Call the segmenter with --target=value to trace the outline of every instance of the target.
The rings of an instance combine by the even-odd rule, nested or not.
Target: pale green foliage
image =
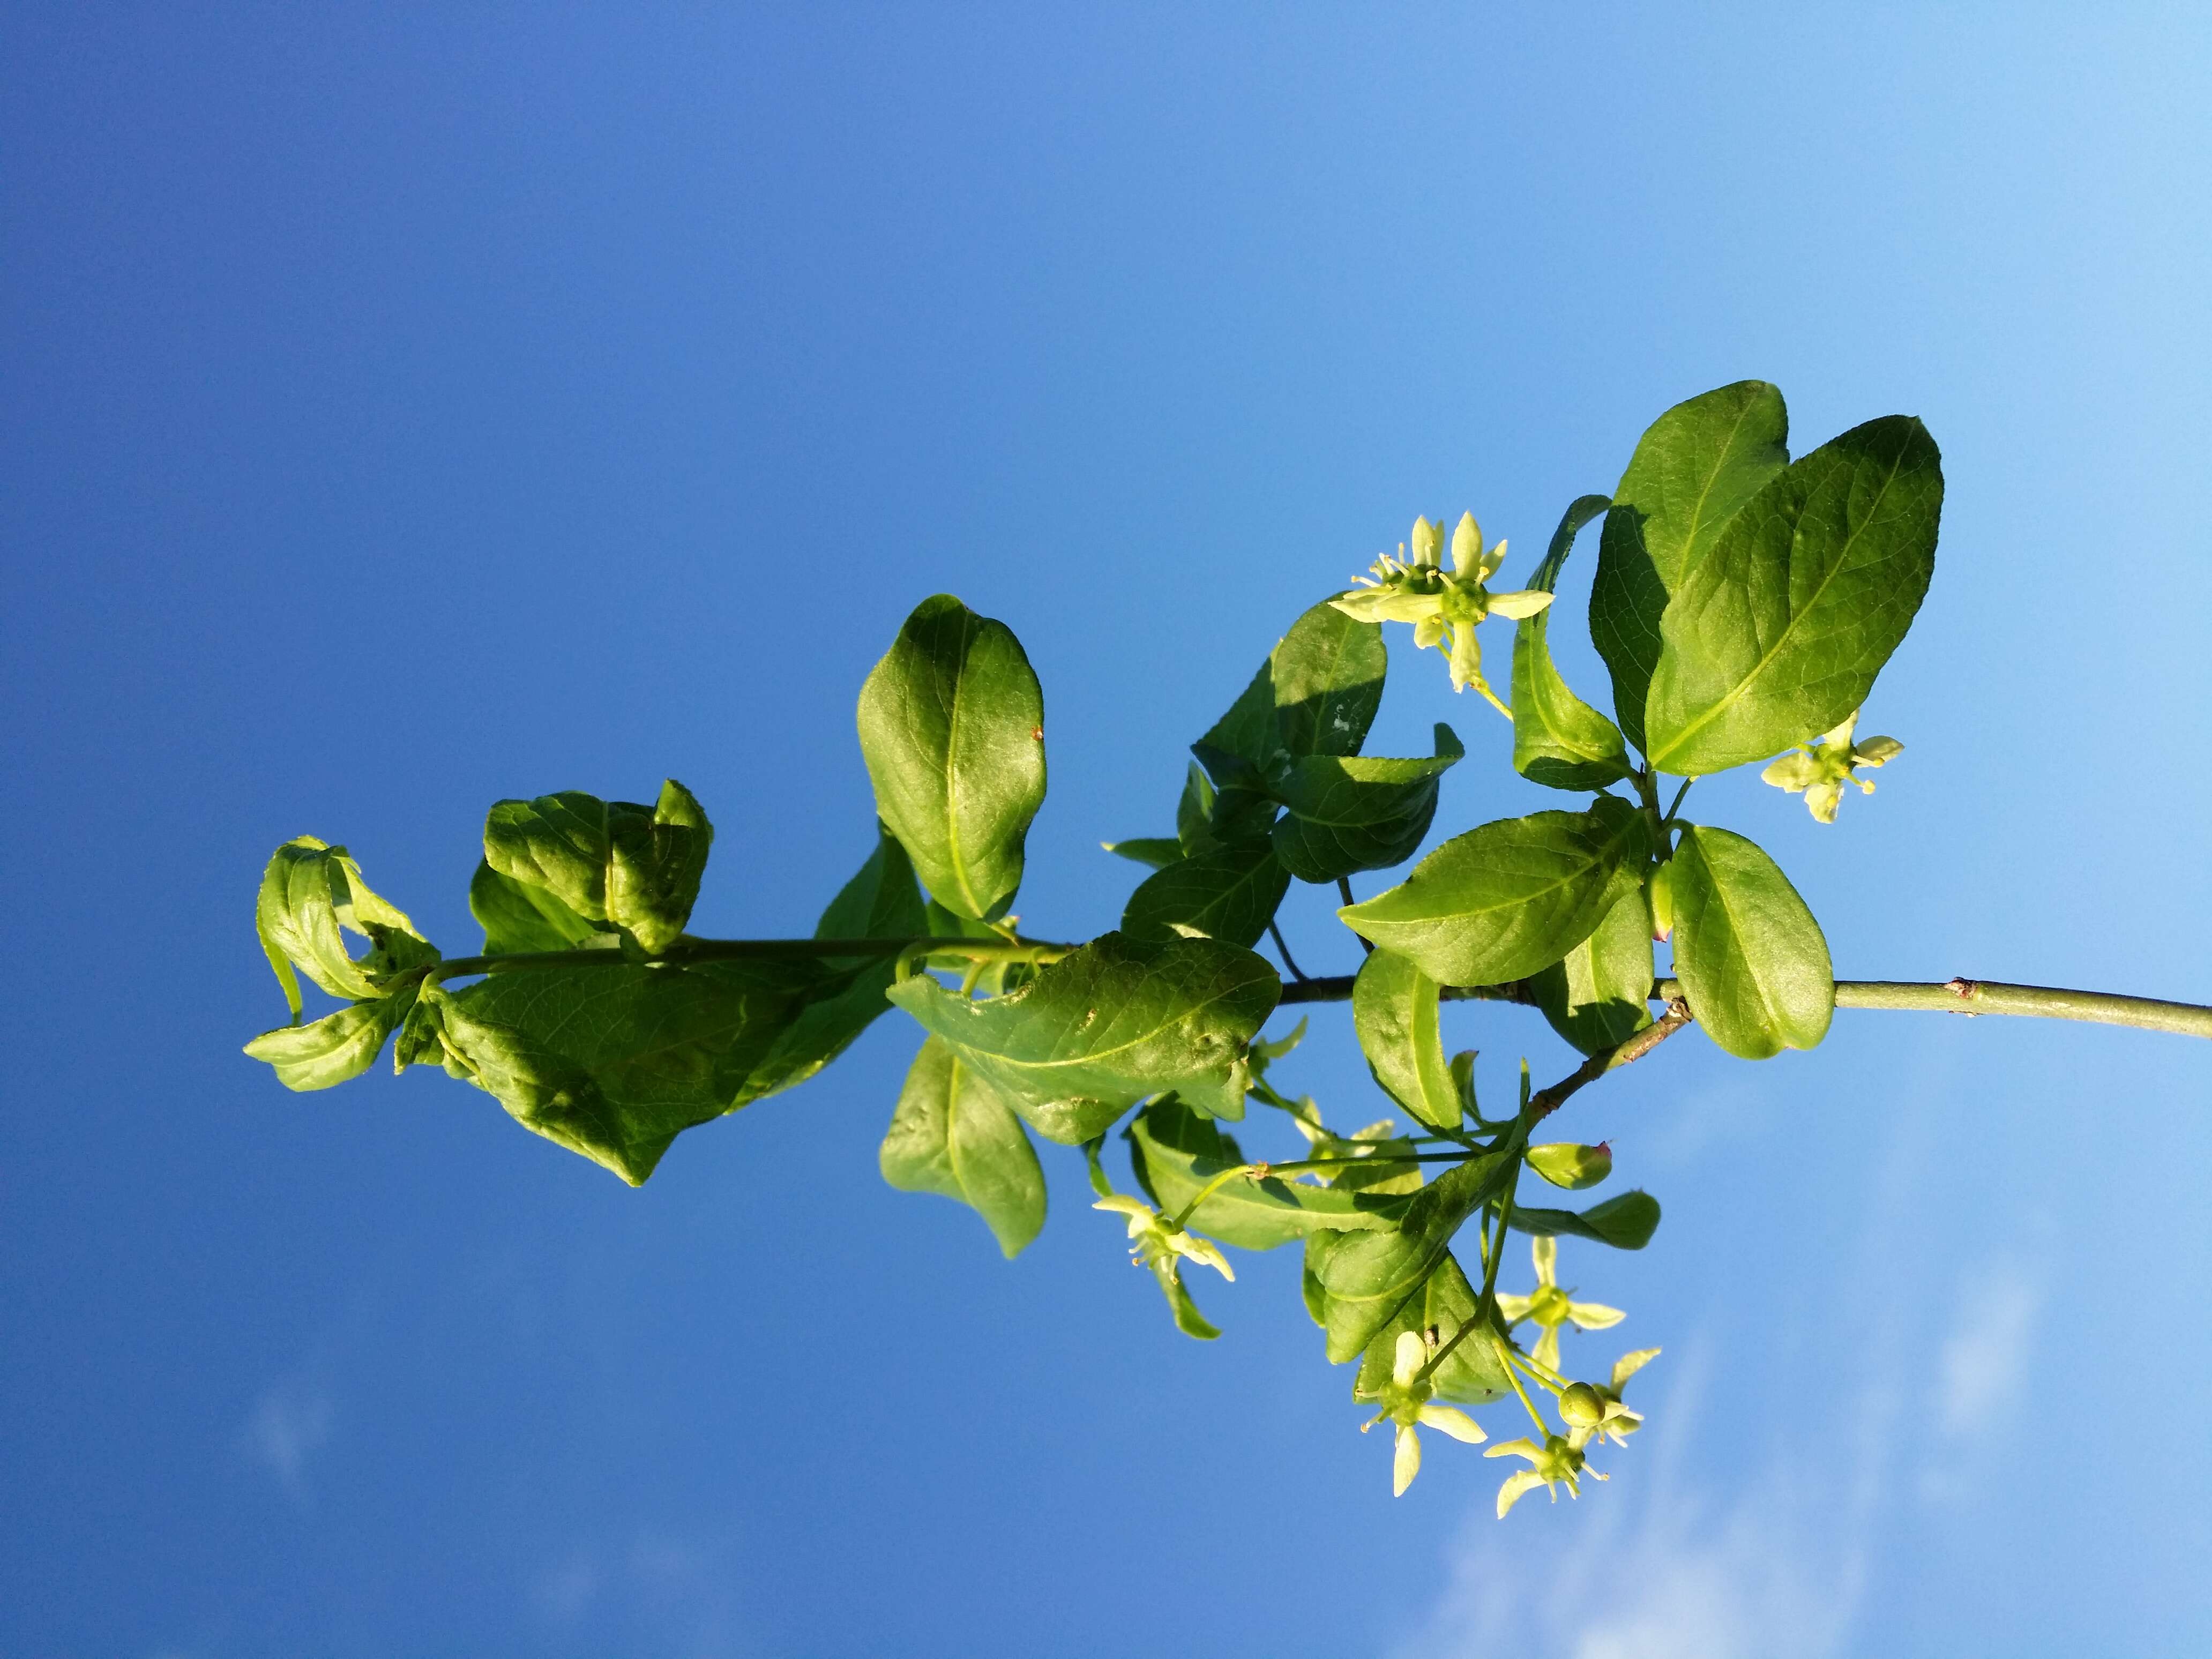
[[[1235,1278],[1227,1250],[1303,1247],[1302,1295],[1331,1363],[1358,1363],[1352,1392],[1390,1431],[1395,1491],[1420,1470],[1423,1428],[1473,1443],[1486,1433],[1461,1409],[1516,1399],[1534,1430],[1486,1451],[1526,1462],[1499,1490],[1498,1513],[1538,1486],[1577,1492],[1590,1450],[1625,1443],[1642,1419],[1620,1389],[1656,1348],[1618,1356],[1601,1382],[1568,1375],[1563,1335],[1607,1329],[1626,1316],[1559,1282],[1559,1241],[1638,1250],[1654,1238],[1661,1206],[1634,1188],[1577,1209],[1522,1205],[1523,1175],[1578,1193],[1613,1179],[1612,1148],[1531,1136],[1567,1096],[1693,1018],[1723,1049],[1753,1059],[1820,1042],[1836,994],[1821,930],[1784,875],[1751,840],[1662,809],[1662,772],[1685,779],[1783,754],[1762,774],[1830,822],[1844,787],[1902,746],[1852,736],[1857,711],[1929,586],[1943,485],[1936,447],[1916,420],[1874,420],[1790,464],[1780,392],[1746,380],[1670,409],[1642,435],[1613,494],[1576,498],[1523,586],[1492,591],[1508,552],[1467,514],[1449,533],[1425,517],[1366,582],[1298,616],[1229,709],[1190,747],[1170,836],[1104,843],[1139,866],[1116,931],[1051,944],[1009,921],[1046,782],[1042,687],[1012,630],[941,594],[918,605],[860,691],[859,746],[876,795],[872,848],[806,940],[697,940],[686,933],[714,840],[706,811],[672,780],[650,807],[570,791],[493,806],[468,896],[483,952],[448,959],[366,883],[345,850],[303,836],[276,849],[257,899],[256,926],[294,1020],[247,1045],[292,1090],[325,1089],[365,1072],[393,1034],[396,1067],[431,1063],[489,1091],[524,1126],[639,1184],[681,1132],[813,1076],[894,1005],[922,1029],[878,1157],[888,1182],[967,1205],[1011,1257],[1044,1225],[1047,1181],[1030,1134],[1082,1149],[1098,1208],[1116,1218],[1186,1334],[1217,1336],[1185,1280],[1200,1266]],[[1387,678],[1384,624],[1401,623],[1512,720],[1513,766],[1534,782],[1590,797],[1571,807],[1458,827],[1395,884],[1337,912],[1372,954],[1325,985],[1257,955],[1295,881],[1332,885],[1416,857],[1465,745],[1442,725],[1425,758],[1364,756]],[[1346,1132],[1277,1079],[1304,1025],[1272,1042],[1259,1035],[1279,1001],[1346,998],[1379,1091],[1403,1114]],[[1446,1057],[1444,1002],[1471,994],[1534,1005],[1587,1063],[1540,1094],[1522,1062],[1516,1109],[1493,1120],[1478,1106],[1473,1052]],[[1607,713],[1571,690],[1552,653],[1553,593],[1579,532],[1603,514],[1589,623],[1614,697]],[[1478,629],[1493,616],[1516,622],[1510,710],[1485,681]],[[1251,1103],[1282,1155],[1255,1158],[1222,1127]],[[1658,942],[1669,939],[1682,1001],[1654,1023]],[[1534,1285],[1499,1288],[1513,1232],[1534,1238]],[[1118,1123],[1138,1195],[1115,1188],[1103,1149]],[[302,1024],[301,975],[340,1005]]]

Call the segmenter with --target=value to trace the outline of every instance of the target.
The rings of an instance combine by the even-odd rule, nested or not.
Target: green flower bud
[[[1559,1410],[1561,1419],[1571,1427],[1586,1429],[1594,1427],[1603,1421],[1607,1414],[1607,1405],[1596,1389],[1588,1383],[1577,1382],[1569,1386],[1559,1398]]]
[[[1653,937],[1656,941],[1664,942],[1669,939],[1674,927],[1674,912],[1671,861],[1655,865],[1646,878],[1646,891],[1653,920]]]

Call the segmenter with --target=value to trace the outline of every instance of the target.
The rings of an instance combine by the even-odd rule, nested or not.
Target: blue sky
[[[0,1189],[0,1649],[144,1656],[1097,1654],[1709,1656],[2205,1651],[2211,1456],[2192,1401],[2208,1366],[2207,1051],[2183,1039],[2006,1022],[1844,1013],[1821,1050],[1750,1066],[1688,1034],[1571,1109],[1668,1208],[1640,1255],[1567,1246],[1565,1271],[1666,1353],[1637,1383],[1650,1426],[1579,1502],[1490,1518],[1498,1466],[1444,1444],[1402,1501],[1275,1255],[1204,1295],[1224,1341],[1179,1339],[1061,1152],[1044,1237],[1012,1266],[957,1206],[884,1188],[874,1154],[915,1036],[890,1016],[823,1079],[685,1137],[641,1191],[516,1128],[486,1096],[418,1073],[289,1097],[237,1048],[283,1015],[247,914],[269,849],[302,831],[337,841],[450,951],[474,945],[464,893],[489,802],[568,787],[635,799],[678,775],[717,819],[703,932],[800,933],[870,842],[852,699],[911,605],[947,589],[1018,631],[1046,687],[1052,776],[1021,911],[1039,933],[1080,938],[1112,925],[1132,878],[1097,842],[1167,826],[1183,757],[1292,617],[1427,514],[1472,509],[1531,562],[1568,499],[1610,487],[1643,425],[1674,400],[1752,374],[1784,387],[1799,450],[1876,414],[1919,414],[1943,447],[1949,489],[1934,590],[1866,716],[1910,749],[1829,830],[1747,775],[1701,787],[1698,812],[1766,843],[1820,915],[1844,976],[2016,978],[2212,1000],[2200,477],[2212,429],[2207,36],[2191,8],[1607,8],[1532,21],[1526,9],[111,8],[16,4],[0,22],[0,558],[9,1078]],[[1468,740],[1435,833],[1551,804],[1510,774],[1507,731],[1400,641],[1375,753],[1419,753],[1440,717]],[[1502,1091],[1520,1053],[1547,1077],[1571,1057],[1517,1010],[1459,1008],[1447,1034]],[[1347,1126],[1381,1110],[1340,1015],[1284,1069]],[[1349,966],[1352,943],[1310,890],[1285,914],[1309,968]]]

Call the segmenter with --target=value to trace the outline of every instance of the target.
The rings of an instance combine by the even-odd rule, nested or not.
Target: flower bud
[[[1563,1421],[1574,1428],[1592,1428],[1603,1421],[1606,1415],[1606,1403],[1595,1388],[1586,1382],[1577,1382],[1565,1389],[1559,1399],[1559,1412]]]
[[[1668,939],[1674,928],[1674,913],[1671,862],[1662,862],[1654,866],[1646,878],[1646,890],[1652,917],[1654,941],[1664,942]]]

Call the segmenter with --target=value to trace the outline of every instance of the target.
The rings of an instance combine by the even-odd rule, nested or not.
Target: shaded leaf
[[[1267,771],[1282,757],[1357,755],[1380,704],[1388,659],[1379,624],[1349,618],[1324,601],[1300,615],[1226,714],[1200,740],[1208,746],[1240,757],[1257,770]]]
[[[1405,883],[1338,913],[1346,925],[1376,945],[1407,956],[1442,985],[1500,983],[1533,975],[1588,937],[1625,890],[1624,869],[1638,880],[1650,855],[1650,833],[1644,813],[1615,798],[1601,796],[1586,812],[1549,811],[1487,823],[1444,843],[1422,860]]]
[[[1619,896],[1594,932],[1560,961],[1528,976],[1529,992],[1555,1032],[1587,1055],[1613,1047],[1651,1022],[1648,1002],[1655,979],[1651,912],[1641,882]]]
[[[1627,775],[1630,769],[1620,731],[1608,718],[1576,696],[1560,675],[1547,647],[1551,606],[1518,622],[1511,678],[1515,739],[1513,761],[1516,770],[1537,783],[1568,790],[1596,790]],[[1594,495],[1580,497],[1566,510],[1546,556],[1528,584],[1530,590],[1551,592],[1578,531],[1610,505],[1608,498]]]
[[[488,1090],[523,1125],[605,1166],[633,1185],[642,1184],[677,1133],[757,1098],[755,1073],[797,1009],[831,976],[811,963],[726,962],[684,968],[613,961],[599,965],[499,973],[459,991],[427,986],[417,1006],[424,1018],[410,1022],[408,1060],[419,1059],[434,1036],[450,1070]]]
[[[1612,675],[1617,716],[1629,740],[1645,750],[1645,711],[1650,683],[1662,651],[1662,616],[1683,575],[1698,564],[1736,512],[1787,465],[1787,415],[1781,393],[1771,385],[1753,380],[1719,388],[1668,410],[1643,435],[1617,489],[1603,528],[1589,612],[1591,636]]]
[[[890,1006],[886,995],[896,969],[895,957],[824,958],[820,980],[793,1014],[753,1073],[752,1098],[764,1097],[808,1079],[835,1059]],[[826,907],[813,933],[816,939],[887,939],[922,937],[932,932],[910,862],[902,844],[878,822],[877,845],[861,867]]]
[[[1474,1314],[1480,1297],[1453,1255],[1448,1251],[1421,1287],[1368,1345],[1355,1380],[1352,1396],[1358,1401],[1378,1401],[1392,1376],[1397,1338],[1401,1332],[1435,1333],[1440,1341],[1449,1340]],[[1430,1376],[1436,1399],[1468,1405],[1489,1404],[1508,1394],[1511,1385],[1493,1346],[1479,1330],[1458,1343]]]
[[[1661,1206],[1656,1200],[1638,1188],[1611,1198],[1579,1214],[1565,1209],[1512,1207],[1510,1226],[1526,1234],[1540,1237],[1574,1236],[1626,1250],[1642,1249],[1649,1242],[1661,1219]]]
[[[1248,950],[1213,939],[1138,940],[1110,932],[1038,972],[1033,981],[1002,997],[971,1002],[922,975],[896,984],[889,994],[931,1032],[942,1037],[1042,1134],[1072,1146],[1101,1133],[1139,1100],[1173,1089],[1191,1106],[1220,1117],[1241,1117],[1249,1073],[1244,1048],[1277,1003],[1281,984],[1271,966]]]
[[[883,1178],[896,1189],[941,1194],[968,1205],[989,1225],[1005,1255],[1011,1259],[1036,1237],[1046,1218],[1047,1197],[1043,1172],[1021,1121],[1010,1108],[939,1039],[926,1038],[907,1075],[893,1119],[878,1153]]]
[[[1176,861],[1186,855],[1177,838],[1137,837],[1101,844],[1109,853],[1158,870]]]
[[[1269,791],[1286,811],[1271,831],[1276,854],[1291,873],[1310,882],[1328,882],[1360,871],[1390,867],[1410,857],[1425,835],[1435,812],[1440,778],[1464,754],[1464,749],[1449,726],[1440,723],[1434,727],[1435,757],[1427,759],[1313,756],[1293,759],[1269,778]]]
[[[968,919],[994,920],[1005,913],[1022,880],[1026,832],[1044,798],[1046,783],[1041,687],[1016,637],[1002,623],[976,616],[951,595],[937,595],[919,605],[863,686],[858,709],[858,732],[880,815],[908,851],[925,888],[946,908]]]
[[[1395,1227],[1408,1200],[1401,1197],[1370,1195],[1273,1177],[1257,1181],[1238,1175],[1230,1178],[1199,1204],[1184,1224],[1193,1231],[1243,1249],[1263,1250],[1301,1239],[1315,1231],[1386,1231]],[[1233,1138],[1175,1099],[1149,1104],[1125,1132],[1139,1181],[1163,1215],[1177,1215],[1212,1180],[1247,1162]]]
[[[1132,895],[1123,914],[1121,930],[1131,938],[1160,939],[1178,937],[1210,937],[1249,948],[1263,935],[1287,890],[1290,878],[1267,842],[1221,848],[1170,864],[1143,882]]]
[[[1940,454],[1923,426],[1913,417],[1887,416],[1851,429],[1789,467],[1735,514],[1707,556],[1686,569],[1661,627],[1664,646],[1649,690],[1647,752],[1655,769],[1682,775],[1700,775],[1766,757],[1834,726],[1863,703],[1878,672],[1907,632],[1932,577],[1942,495]]]
[[[1408,1112],[1431,1127],[1455,1128],[1462,1121],[1462,1102],[1440,1039],[1439,985],[1410,959],[1386,948],[1370,953],[1354,981],[1352,1002],[1358,1039],[1376,1082]]]
[[[483,955],[500,955],[552,951],[617,944],[619,937],[611,926],[595,923],[576,913],[550,890],[516,880],[481,860],[470,884],[470,911],[485,932]]]
[[[1453,1166],[1408,1200],[1405,1216],[1397,1232],[1346,1234],[1328,1248],[1318,1267],[1326,1319],[1328,1358],[1334,1364],[1359,1355],[1414,1295],[1439,1265],[1455,1233],[1478,1208],[1496,1196],[1516,1168],[1514,1158],[1492,1152]]]
[[[1674,964],[1697,1023],[1726,1051],[1750,1060],[1769,1058],[1784,1048],[1811,1048],[1823,1039],[1832,1015],[1833,984],[1830,956],[1819,925],[1786,878],[1763,849],[1741,836],[1705,826],[1686,826],[1671,863],[1675,918]]]

